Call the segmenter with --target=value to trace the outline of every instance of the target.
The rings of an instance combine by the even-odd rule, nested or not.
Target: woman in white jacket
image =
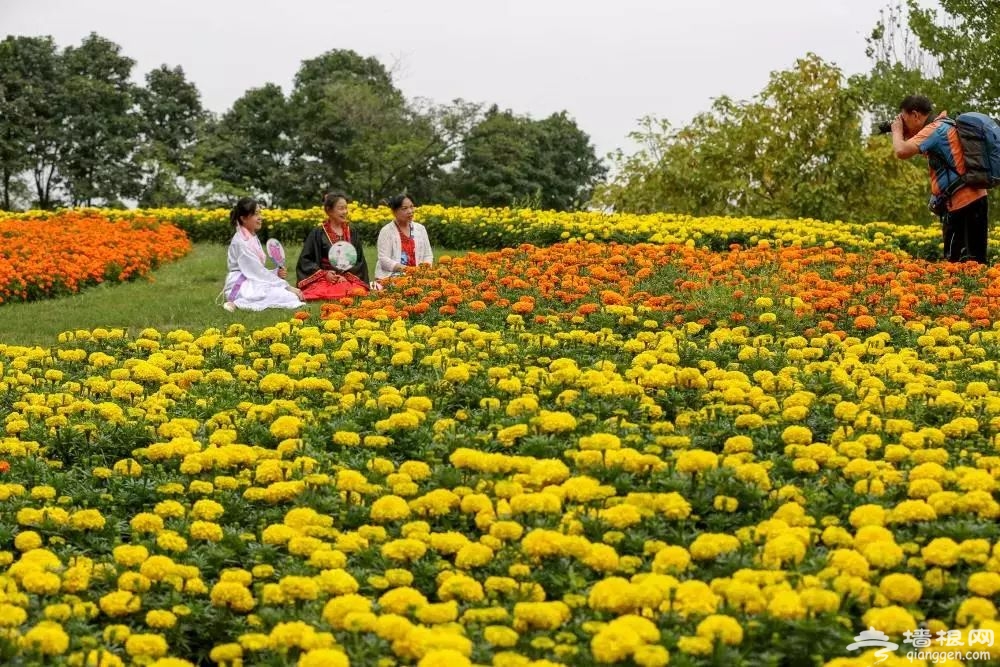
[[[410,197],[405,195],[398,195],[389,199],[387,203],[394,216],[394,221],[387,224],[380,230],[377,242],[377,251],[378,259],[375,271],[376,280],[402,274],[407,267],[433,263],[433,255],[425,227],[413,221],[415,207]]]
[[[269,308],[297,308],[306,305],[300,300],[301,292],[284,281],[288,272],[282,266],[273,272],[265,267],[266,256],[256,233],[262,225],[260,207],[255,199],[246,197],[239,200],[230,213],[230,221],[235,231],[227,253],[227,273],[223,292],[225,300],[223,307],[231,312],[237,309],[259,311]]]

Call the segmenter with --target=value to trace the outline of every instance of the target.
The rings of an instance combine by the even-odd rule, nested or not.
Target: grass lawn
[[[181,260],[164,266],[153,272],[151,282],[147,277],[123,284],[106,284],[88,288],[76,295],[40,301],[0,305],[0,344],[49,346],[60,333],[67,330],[103,328],[126,328],[134,334],[149,326],[164,331],[181,328],[197,333],[211,327],[223,328],[234,322],[244,323],[248,328],[257,328],[287,320],[295,310],[271,309],[259,313],[240,311],[228,314],[216,301],[224,283],[227,245],[200,243],[194,245],[191,253]],[[286,247],[290,281],[294,279],[294,266],[301,248]],[[372,278],[376,261],[374,246],[364,249]],[[435,249],[435,257],[464,255],[466,251]],[[311,303],[302,308],[318,315],[321,303]]]

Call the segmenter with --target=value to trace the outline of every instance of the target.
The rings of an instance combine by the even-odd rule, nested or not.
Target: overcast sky
[[[590,136],[601,156],[618,147],[628,147],[627,136],[641,116],[652,114],[682,125],[722,93],[746,100],[761,90],[772,71],[791,67],[795,60],[811,50],[850,74],[868,69],[864,42],[888,0],[488,0],[282,0],[0,0],[0,35],[52,35],[61,48],[76,43],[92,30],[120,44],[125,54],[137,61],[136,80],[161,64],[180,65],[200,89],[205,107],[222,113],[247,89],[272,81],[288,92],[300,62],[334,48],[348,48],[397,68],[396,83],[408,98],[425,97],[442,104],[455,98],[490,103],[538,118],[565,109]]]

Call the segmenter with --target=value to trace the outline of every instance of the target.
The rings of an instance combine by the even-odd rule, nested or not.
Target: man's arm
[[[897,158],[902,159],[909,159],[920,152],[918,143],[912,139],[908,141],[903,138],[903,126],[901,118],[897,117],[892,123],[892,139],[894,152]]]

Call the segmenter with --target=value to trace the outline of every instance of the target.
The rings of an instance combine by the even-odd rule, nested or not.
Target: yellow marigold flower
[[[731,535],[723,534],[701,533],[692,543],[689,548],[692,558],[698,560],[709,560],[714,559],[723,554],[740,549],[740,543],[739,539]]]
[[[310,577],[289,575],[281,578],[279,582],[280,589],[285,598],[289,600],[316,600],[319,596],[320,588],[316,580]]]
[[[788,620],[797,620],[805,617],[806,613],[806,609],[799,594],[795,591],[787,590],[777,592],[768,604],[767,609],[768,613],[777,618]]]
[[[960,551],[959,545],[949,538],[936,538],[921,549],[921,554],[926,563],[933,565],[944,567],[950,567],[954,565],[958,562]]]
[[[139,533],[158,533],[164,529],[163,518],[155,514],[143,512],[135,515],[130,522],[131,529]]]
[[[371,611],[371,601],[365,597],[354,593],[330,599],[323,608],[322,617],[330,626],[336,629],[347,629],[347,617],[352,613],[366,613]]]
[[[812,443],[813,434],[809,428],[802,426],[792,425],[785,428],[782,434],[782,441],[787,445],[808,445]]]
[[[192,507],[191,514],[192,519],[208,521],[214,521],[223,515],[224,509],[222,505],[212,500],[206,499],[202,499],[195,502]]]
[[[42,621],[25,633],[20,641],[23,646],[47,656],[63,655],[69,646],[69,637],[60,624],[52,621]]]
[[[666,546],[655,553],[652,565],[652,571],[655,573],[680,573],[687,569],[691,560],[691,556],[687,550],[679,546]]]
[[[27,613],[22,607],[13,605],[6,602],[0,602],[0,628],[17,628],[24,624],[27,620]]]
[[[349,431],[337,431],[333,434],[332,439],[333,443],[342,446],[355,447],[360,446],[362,441],[361,437],[358,433]]]
[[[907,631],[912,631],[918,626],[912,615],[904,608],[897,606],[889,606],[887,607],[869,609],[861,618],[866,627],[874,627],[891,636],[900,636]]]
[[[194,663],[183,659],[170,657],[163,657],[165,658],[160,658],[151,663],[150,662],[150,667],[195,667]]]
[[[677,649],[681,652],[690,655],[710,655],[713,650],[713,643],[707,639],[700,637],[682,636],[677,643]]]
[[[669,653],[666,648],[661,645],[644,645],[636,649],[633,654],[633,660],[640,667],[664,667],[669,663],[670,657]]]
[[[737,645],[741,643],[743,639],[743,629],[737,620],[727,615],[712,615],[707,617],[698,624],[696,631],[697,636],[703,637],[712,641],[718,639],[724,643],[730,645]]]
[[[128,591],[113,591],[100,598],[99,605],[102,611],[107,615],[113,617],[126,616],[137,611],[141,608],[141,598]]]
[[[297,438],[301,435],[302,423],[300,418],[290,415],[283,415],[274,420],[271,424],[269,428],[270,433],[277,439],[282,440],[293,438]]]
[[[492,625],[494,626],[487,626],[484,630],[484,639],[491,645],[503,648],[507,648],[515,646],[520,638],[517,632],[508,627],[504,626]]]
[[[967,587],[969,591],[981,597],[990,598],[996,596],[1000,591],[1000,575],[996,572],[977,572],[970,575],[967,582]]]
[[[674,596],[673,609],[684,618],[693,615],[713,614],[719,605],[720,599],[704,581],[688,580],[677,586]]]
[[[321,648],[307,651],[300,659],[298,663],[299,667],[349,667],[350,662],[346,654],[337,649],[331,648]]]
[[[485,566],[491,562],[493,558],[493,550],[486,545],[474,543],[470,543],[460,548],[456,555],[455,566],[461,569],[467,569]]]
[[[168,629],[174,627],[177,622],[177,618],[175,614],[169,611],[163,610],[150,610],[146,615],[145,619],[146,623],[150,628],[159,629]]]
[[[161,549],[178,553],[184,553],[188,548],[187,540],[172,530],[165,530],[157,535],[156,543]]]
[[[247,613],[255,607],[255,601],[251,592],[242,584],[235,582],[220,581],[214,585],[209,596],[214,607],[226,607],[238,613]]]
[[[143,657],[158,658],[164,655],[168,649],[168,645],[164,637],[158,634],[145,633],[147,634],[133,634],[129,636],[125,643],[125,649],[128,654],[133,657]]]
[[[192,539],[213,542],[220,542],[223,538],[223,530],[218,524],[208,521],[193,521],[189,530],[189,535]]]
[[[131,634],[131,630],[128,626],[119,624],[105,626],[102,635],[105,643],[111,644],[119,644],[124,642]]]
[[[471,667],[472,663],[466,655],[458,650],[450,648],[432,648],[426,652],[417,664],[417,667]]]
[[[406,500],[396,495],[388,495],[378,499],[371,505],[370,514],[371,520],[381,523],[407,519],[410,515],[410,507]]]
[[[921,598],[923,591],[920,581],[910,575],[901,573],[893,573],[884,577],[879,584],[879,590],[888,600],[906,605],[913,605]]]
[[[955,614],[955,621],[959,626],[963,626],[980,623],[983,621],[991,621],[996,619],[997,615],[997,610],[994,604],[990,600],[979,597],[973,597],[965,600],[960,604]]]
[[[139,565],[146,560],[149,556],[147,548],[141,545],[120,545],[114,548],[113,553],[114,558],[117,563],[125,567],[133,567]]]
[[[25,552],[40,548],[43,544],[41,536],[36,531],[22,531],[17,534],[14,540],[14,547],[20,551]]]
[[[57,594],[61,586],[62,582],[59,576],[50,572],[46,572],[37,570],[26,572],[21,581],[22,587],[28,592],[37,595],[52,595]]]
[[[215,646],[211,651],[209,656],[212,661],[218,663],[226,663],[238,661],[243,657],[243,648],[237,643],[228,643]]]

